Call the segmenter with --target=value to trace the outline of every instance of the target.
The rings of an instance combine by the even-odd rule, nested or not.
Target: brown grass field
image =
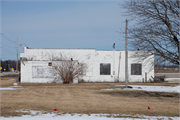
[[[160,115],[161,116],[179,116],[179,93],[152,92],[142,91],[136,91],[116,90],[110,91],[102,90],[100,89],[113,88],[118,88],[110,85],[121,85],[125,83],[90,83],[68,84],[46,83],[37,84],[39,83],[18,83],[25,89],[9,90],[0,90],[1,104],[1,116],[19,116],[23,114],[28,114],[14,111],[19,109],[30,110],[34,110],[52,112],[56,108],[58,112],[71,113],[81,113],[85,114],[98,113],[121,114],[139,114],[156,116]],[[173,84],[167,83],[129,83],[130,85],[134,84],[143,85],[159,85],[170,86],[168,85],[174,86],[178,84],[172,83]],[[12,86],[15,80],[1,80],[1,87]],[[151,110],[146,109],[150,105]]]

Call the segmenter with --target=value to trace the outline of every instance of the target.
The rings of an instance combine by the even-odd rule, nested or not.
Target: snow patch
[[[23,87],[21,86],[10,86],[13,87]]]
[[[152,86],[138,85],[128,85],[132,87],[133,88],[123,88],[125,89],[120,88],[108,89],[100,89],[103,90],[142,90],[156,92],[176,92],[180,93],[180,86],[174,86],[176,87],[168,86]],[[123,85],[113,85],[116,86],[125,86]]]
[[[17,83],[13,83],[14,87],[15,86],[19,85]]]
[[[180,78],[166,78],[163,80],[167,81],[178,80],[180,80]]]
[[[0,116],[1,120],[25,120],[23,119],[32,120],[50,120],[54,119],[59,120],[144,120],[148,119],[155,120],[159,119],[168,120],[170,119],[175,120],[179,120],[180,118],[180,117],[174,117],[158,116],[153,116],[137,115],[139,114],[135,115],[119,114],[87,114],[75,114],[77,113],[71,114],[57,114],[53,112],[51,113],[42,114],[45,112],[37,111],[31,111],[33,110],[27,111],[23,111],[19,110],[22,112],[30,112],[31,115],[23,115],[20,117],[1,117]],[[117,115],[118,117],[118,118],[116,117]]]
[[[12,90],[21,89],[25,89],[20,87],[23,87],[21,86],[10,86],[12,87],[0,88],[0,90]]]
[[[0,88],[0,90],[17,90],[14,88],[8,87],[6,88]]]

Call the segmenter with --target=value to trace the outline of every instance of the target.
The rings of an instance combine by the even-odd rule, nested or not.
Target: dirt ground
[[[102,90],[100,89],[112,88],[116,87],[110,85],[121,85],[125,83],[90,83],[68,84],[46,83],[42,84],[34,83],[18,83],[25,89],[9,90],[0,90],[1,104],[1,116],[19,116],[26,113],[15,112],[15,110],[25,109],[30,110],[37,110],[51,112],[56,108],[58,112],[71,113],[82,113],[86,114],[97,113],[130,114],[140,114],[158,116],[158,115],[163,116],[179,116],[179,93],[152,92],[142,91],[134,91],[116,90],[110,91]],[[168,85],[174,86],[178,84],[160,83],[129,83],[136,85],[159,85],[170,86]],[[1,87],[12,86],[15,80],[1,80]],[[147,109],[148,106],[150,106],[150,110]]]

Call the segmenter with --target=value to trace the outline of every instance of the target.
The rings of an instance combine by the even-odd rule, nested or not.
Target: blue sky
[[[1,25],[0,23],[1,31],[1,60],[12,59],[16,59],[16,41],[18,36],[19,44],[19,53],[23,53],[23,48],[25,44],[30,48],[93,48],[99,50],[113,50],[112,44],[116,42],[116,50],[125,50],[125,35],[119,33],[116,31],[125,30],[125,21],[128,17],[123,16],[123,10],[119,4],[123,4],[123,0],[63,0],[56,0],[52,1],[48,0],[34,0],[30,1],[18,0],[20,1],[14,0],[1,0]]]

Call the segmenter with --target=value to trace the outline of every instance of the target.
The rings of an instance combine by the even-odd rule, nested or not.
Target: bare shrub
[[[61,56],[59,60],[56,59],[56,61],[53,61],[53,67],[54,67],[57,74],[59,75],[60,79],[56,79],[57,83],[58,82],[61,80],[62,80],[64,84],[68,84],[73,82],[73,79],[78,79],[79,76],[82,75],[86,68],[85,64],[80,62],[77,60],[73,60],[73,58],[68,59],[65,55],[60,54],[60,56]]]
[[[78,83],[84,83],[85,82],[84,79],[78,79]]]

